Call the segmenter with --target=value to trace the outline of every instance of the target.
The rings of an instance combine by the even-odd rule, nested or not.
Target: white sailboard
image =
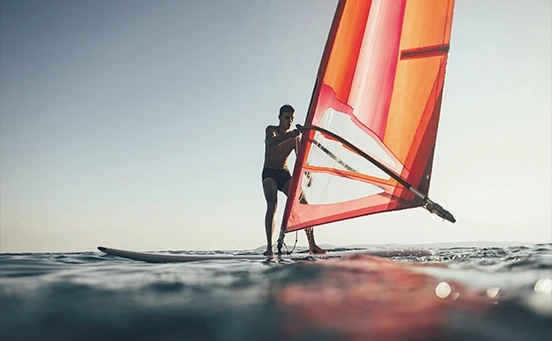
[[[349,257],[354,255],[363,254],[381,257],[390,257],[427,256],[432,254],[429,250],[407,249],[379,250],[361,250],[330,252],[323,254],[317,255],[305,253],[297,253],[268,256],[257,254],[222,254],[200,255],[140,252],[98,246],[98,250],[110,255],[143,262],[154,263],[179,263],[209,261],[220,261],[243,260],[259,261],[274,260],[285,260],[296,261],[308,259],[321,259]]]

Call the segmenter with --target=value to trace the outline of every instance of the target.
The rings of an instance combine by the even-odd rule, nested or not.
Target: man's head
[[[287,129],[285,130],[290,129],[290,128],[294,120],[294,114],[295,110],[294,109],[291,105],[287,104],[284,104],[280,109],[278,119],[279,117],[279,123],[280,127]]]

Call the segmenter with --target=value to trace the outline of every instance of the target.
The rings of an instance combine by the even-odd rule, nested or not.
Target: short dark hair
[[[287,104],[286,104],[282,106],[279,111],[279,117],[280,117],[285,113],[294,113],[295,111],[295,110],[291,105]]]

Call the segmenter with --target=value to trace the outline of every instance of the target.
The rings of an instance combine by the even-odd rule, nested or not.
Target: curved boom
[[[369,161],[381,170],[390,176],[421,199],[422,199],[425,205],[423,207],[427,209],[430,212],[452,223],[456,223],[456,220],[452,214],[437,203],[431,200],[428,196],[423,194],[406,181],[389,169],[384,165],[351,143],[340,136],[323,128],[315,126],[304,126],[297,124],[296,126],[298,130],[302,131],[309,130],[314,130],[328,135],[342,143]]]

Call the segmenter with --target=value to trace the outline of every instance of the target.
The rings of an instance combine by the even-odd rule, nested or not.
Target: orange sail
[[[449,48],[454,0],[341,0],[338,4],[318,73],[305,126],[323,128],[303,130],[292,181],[282,223],[282,231],[286,232],[371,214],[427,205],[419,196],[428,194]],[[362,156],[366,155],[391,172],[385,172]],[[346,139],[348,143],[336,138],[334,134]]]

